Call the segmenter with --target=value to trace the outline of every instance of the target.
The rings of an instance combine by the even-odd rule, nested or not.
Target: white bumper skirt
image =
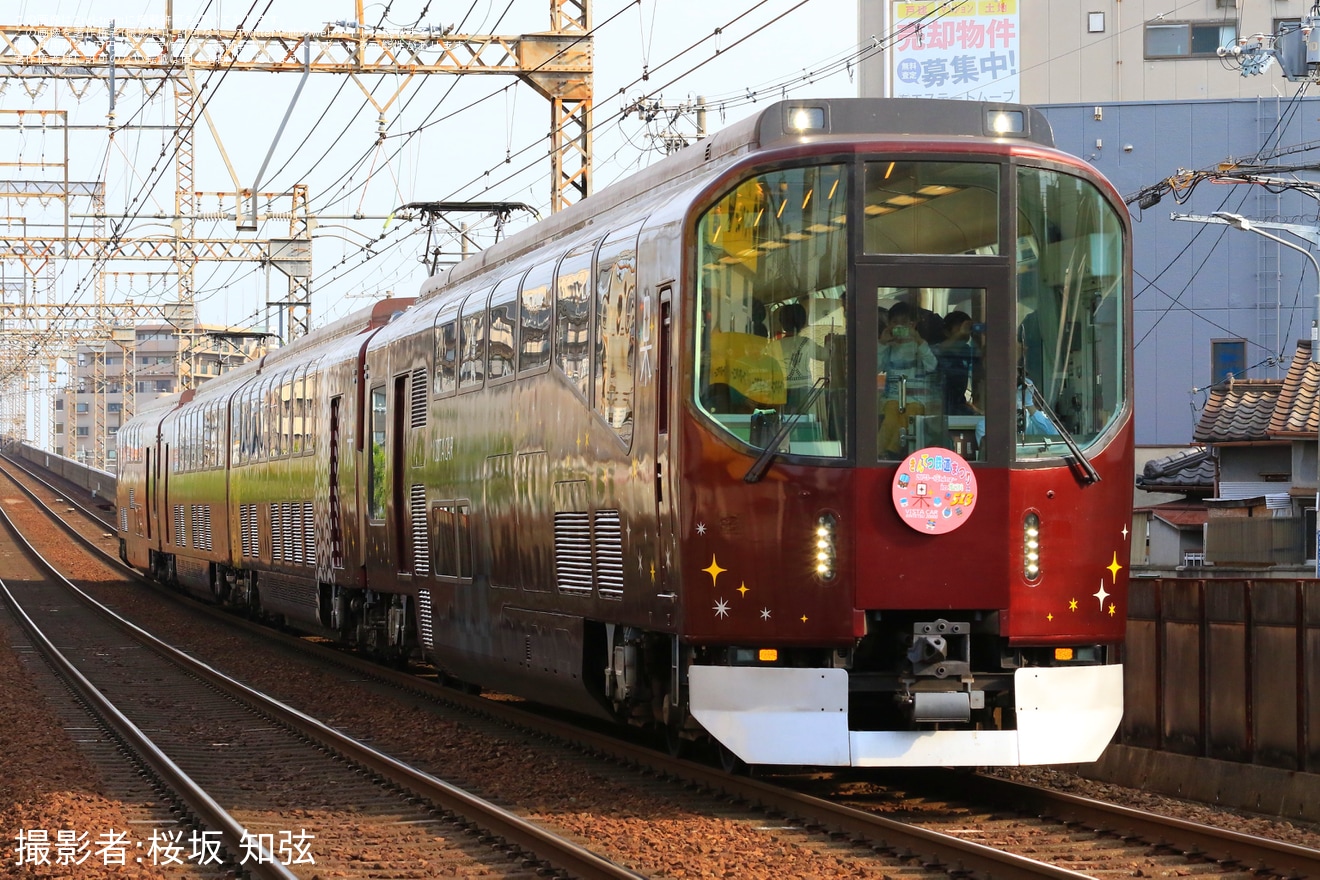
[[[1018,669],[1014,675],[1018,729],[1006,731],[851,731],[848,724],[848,673],[842,669],[692,666],[689,670],[689,694],[692,714],[713,737],[748,764],[846,766],[992,766],[1091,762],[1097,760],[1121,722],[1123,697],[1121,665]]]

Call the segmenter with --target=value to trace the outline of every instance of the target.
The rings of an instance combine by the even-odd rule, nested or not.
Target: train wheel
[[[666,751],[671,758],[679,758],[683,757],[686,750],[687,741],[680,736],[680,731],[675,727],[667,724],[664,728],[664,734]]]

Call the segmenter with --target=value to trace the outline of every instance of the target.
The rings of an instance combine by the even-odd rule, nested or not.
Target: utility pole
[[[706,137],[706,115],[707,109],[704,97],[698,96],[695,101],[691,100],[676,104],[666,104],[657,99],[638,99],[623,110],[623,118],[636,114],[648,127],[648,137],[662,148],[666,156]],[[680,121],[694,125],[696,135],[692,136],[681,133],[676,126]],[[651,131],[652,123],[660,122],[658,131]]]

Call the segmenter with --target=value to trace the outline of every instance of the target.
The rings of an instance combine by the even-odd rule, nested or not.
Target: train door
[[[344,567],[344,544],[340,479],[340,461],[342,433],[341,425],[342,409],[342,397],[338,396],[331,399],[330,408],[329,466],[329,493],[330,560],[332,569],[338,570]]]
[[[391,489],[391,503],[393,515],[390,527],[393,531],[393,558],[396,570],[401,573],[411,572],[406,538],[405,512],[408,508],[405,501],[406,466],[404,452],[404,430],[408,401],[409,373],[395,377],[390,429]]]
[[[145,450],[145,480],[143,492],[144,499],[143,503],[146,508],[143,516],[146,532],[146,537],[149,543],[155,534],[154,521],[156,507],[152,494],[155,484],[152,468],[156,457],[153,453],[153,448],[149,446]]]
[[[670,431],[672,402],[670,398],[671,340],[671,313],[672,287],[661,288],[655,324],[657,333],[655,379],[655,484],[654,489],[656,509],[657,537],[656,557],[657,577],[656,583],[660,597],[672,601],[676,596],[674,585],[670,583],[670,566],[673,561],[668,550],[673,544],[674,529],[673,518],[673,495],[671,479]],[[649,315],[643,315],[642,327],[649,328]]]
[[[928,448],[954,451],[975,469],[982,464],[1006,466],[1011,450],[1013,377],[1016,373],[1018,315],[1009,260],[992,257],[966,259],[974,265],[860,265],[851,292],[855,338],[853,369],[859,392],[855,397],[858,465],[897,468],[912,454]],[[857,607],[921,607],[931,599],[919,581],[912,584],[875,581],[858,589]],[[1006,607],[1005,580],[988,575],[960,586],[960,601],[971,607]],[[976,515],[989,518],[1008,517],[1007,497],[991,480],[981,485]],[[874,546],[857,547],[858,571],[883,570],[885,563]]]
[[[384,576],[388,561],[387,524],[387,509],[390,496],[389,475],[386,464],[388,413],[386,385],[371,387],[368,397],[366,452],[366,535],[365,557],[368,580]]]

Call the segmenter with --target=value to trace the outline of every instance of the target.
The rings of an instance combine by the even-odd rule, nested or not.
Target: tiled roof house
[[[1193,440],[1207,447],[1216,465],[1213,497],[1206,499],[1205,562],[1221,565],[1298,565],[1314,555],[1317,435],[1320,430],[1320,364],[1310,363],[1310,341],[1301,341],[1298,345],[1286,376],[1281,380],[1230,380],[1213,388],[1196,426]]]

